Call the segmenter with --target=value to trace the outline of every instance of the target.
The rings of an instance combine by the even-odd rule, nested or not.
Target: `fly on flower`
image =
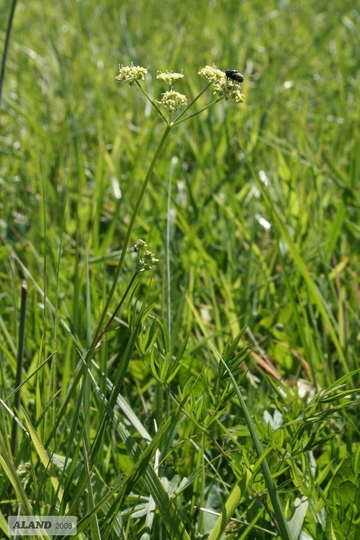
[[[241,92],[240,85],[235,83],[243,81],[243,76],[237,69],[228,70],[225,72],[218,69],[214,66],[206,66],[199,71],[199,74],[204,75],[208,81],[213,87],[213,93],[219,97],[220,99],[223,98],[227,101],[233,101],[236,103],[242,103],[244,100],[244,96]]]
[[[232,80],[239,82],[243,82],[244,78],[244,76],[236,69],[229,69],[231,70],[226,70],[226,77]]]

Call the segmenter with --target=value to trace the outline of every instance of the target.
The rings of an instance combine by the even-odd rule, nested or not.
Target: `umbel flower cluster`
[[[200,70],[198,74],[204,75],[208,81],[212,83],[213,87],[213,93],[226,100],[227,101],[233,101],[237,103],[242,103],[244,100],[244,96],[241,92],[240,85],[238,81],[228,78],[224,72],[216,68],[216,66],[210,67],[211,66],[206,66]]]
[[[213,93],[221,99],[228,101],[233,101],[241,104],[244,100],[239,81],[231,79],[225,75],[226,73],[214,67],[206,66],[200,70],[199,74],[204,76],[213,87]],[[163,106],[171,113],[177,110],[179,107],[187,105],[187,97],[173,89],[173,85],[185,76],[181,73],[164,71],[166,72],[157,71],[157,79],[169,86],[169,90],[163,93],[160,101],[155,102]],[[143,80],[149,69],[132,65],[128,66],[119,65],[119,75],[115,78],[121,82],[127,82],[131,86],[136,83],[139,85],[138,81]]]
[[[137,263],[136,268],[137,272],[143,272],[152,269],[159,261],[152,252],[148,251],[148,247],[147,243],[140,238],[134,246],[134,250],[137,254]]]
[[[148,73],[148,69],[138,66],[134,66],[131,62],[131,66],[123,66],[119,65],[119,75],[114,77],[121,82],[128,82],[131,87],[136,81],[145,79],[145,75]]]

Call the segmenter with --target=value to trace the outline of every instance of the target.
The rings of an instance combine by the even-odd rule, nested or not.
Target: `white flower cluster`
[[[173,90],[171,90],[162,94],[162,98],[160,102],[159,103],[161,104],[171,112],[177,110],[180,106],[187,105],[187,100],[186,96],[177,92]]]
[[[242,81],[242,76],[239,72],[240,78],[235,77],[233,72],[237,75],[237,70],[229,70],[225,73],[214,66],[206,66],[198,72],[202,75],[213,85],[213,93],[221,98],[223,98],[227,101],[233,101],[240,104],[244,101],[244,96],[241,92],[240,82]],[[173,90],[173,84],[183,77],[183,74],[170,71],[161,72],[157,71],[157,79],[171,87],[169,91],[163,93],[160,101],[156,102],[162,105],[172,113],[182,106],[187,106],[187,96]],[[134,66],[131,62],[130,66],[119,65],[119,75],[114,77],[121,82],[127,82],[131,87],[136,81],[144,79],[149,69],[138,66]]]
[[[140,238],[134,246],[134,250],[137,254],[137,264],[136,268],[138,272],[143,272],[152,269],[159,261],[152,252],[148,251],[148,247],[145,241]]]
[[[114,78],[122,82],[128,82],[130,86],[134,85],[135,81],[139,80],[144,79],[146,74],[147,74],[149,69],[138,66],[134,66],[131,62],[131,66],[125,66],[119,65],[119,75]]]
[[[226,100],[227,101],[233,101],[237,103],[242,103],[244,100],[244,96],[241,92],[240,84],[235,80],[229,79],[226,75],[226,73],[216,68],[216,66],[210,67],[211,66],[206,66],[198,72],[203,75],[207,78],[207,80],[213,84],[213,93]]]
[[[157,79],[161,80],[164,83],[172,87],[174,83],[175,82],[184,77],[185,76],[181,73],[177,73],[169,72],[168,71],[164,72],[158,71],[157,74]]]
[[[224,72],[216,68],[215,64],[213,67],[207,66],[206,66],[199,71],[199,75],[204,75],[208,80],[208,81],[212,83],[216,83],[222,79],[227,77],[226,76]]]

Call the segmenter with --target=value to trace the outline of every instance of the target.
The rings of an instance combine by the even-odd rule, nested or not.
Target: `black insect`
[[[243,82],[244,78],[244,76],[236,69],[229,69],[231,70],[226,70],[226,77],[232,80],[239,82]]]

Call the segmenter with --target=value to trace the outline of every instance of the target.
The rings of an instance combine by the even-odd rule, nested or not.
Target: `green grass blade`
[[[269,466],[265,457],[261,465],[263,473],[273,507],[277,523],[276,524],[279,530],[282,540],[293,540],[286,520],[280,502],[275,484],[273,480]],[[241,406],[256,452],[259,458],[263,457],[264,452],[251,417],[236,381],[231,371],[218,351],[214,349],[219,359],[222,363],[228,374],[234,387],[236,394]]]

